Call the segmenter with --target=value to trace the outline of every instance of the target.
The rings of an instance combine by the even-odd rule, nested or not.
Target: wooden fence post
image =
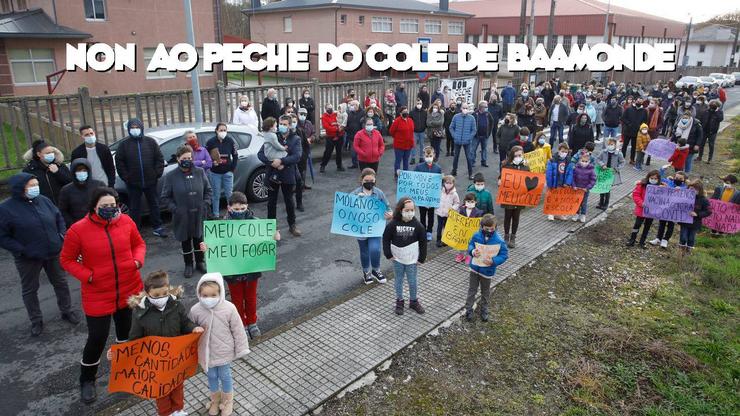
[[[81,112],[80,116],[82,125],[91,125],[94,119],[92,102],[89,91],[89,87],[83,86],[78,88],[79,101],[80,105]]]
[[[226,95],[223,81],[217,81],[216,90],[216,112],[217,120],[210,120],[217,122],[225,122],[228,115],[228,110],[227,108]]]
[[[312,121],[316,134],[315,140],[320,136],[321,126],[320,122],[321,116],[323,112],[323,104],[321,100],[320,94],[320,90],[319,81],[317,78],[311,78],[311,95],[314,99],[314,103],[315,107],[314,112],[314,118]]]
[[[29,148],[34,140],[32,134],[32,129],[29,114],[29,108],[27,99],[21,97],[20,104],[20,116],[21,120],[20,126],[22,129],[26,138],[27,145]]]

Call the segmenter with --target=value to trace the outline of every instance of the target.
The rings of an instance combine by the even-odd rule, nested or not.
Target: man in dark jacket
[[[410,165],[416,165],[416,155],[418,154],[420,163],[423,162],[425,142],[428,112],[423,107],[423,103],[421,99],[417,98],[414,108],[408,113],[414,124],[414,146],[411,150],[411,156]]]
[[[400,82],[395,91],[396,107],[396,116],[400,115],[400,107],[408,107],[408,95],[405,88],[406,88],[405,83]]]
[[[234,172],[236,168],[238,160],[237,145],[233,138],[228,135],[226,123],[218,123],[215,131],[216,135],[208,140],[206,144],[206,148],[211,155],[213,163],[208,175],[212,190],[212,216],[216,218],[219,216],[220,208],[220,199],[222,190],[227,201],[231,196],[233,190]]]
[[[277,219],[277,200],[279,192],[282,190],[290,233],[297,237],[302,235],[296,226],[295,208],[293,198],[293,194],[296,183],[297,170],[297,166],[301,158],[302,153],[301,140],[295,132],[291,132],[291,128],[292,120],[290,116],[283,116],[279,118],[278,137],[281,144],[288,147],[287,151],[288,155],[281,159],[276,159],[272,161],[266,158],[264,151],[264,147],[259,150],[258,157],[267,167],[266,177],[271,178],[276,174],[280,183],[272,183],[268,192],[268,218],[273,219]]]
[[[564,128],[567,122],[570,112],[568,105],[562,101],[562,98],[559,94],[553,97],[553,102],[548,111],[548,121],[550,125],[550,135],[549,144],[553,148],[556,135],[559,143],[563,142],[563,136]]]
[[[573,155],[577,154],[579,150],[583,148],[587,142],[593,142],[594,138],[594,133],[587,114],[584,113],[579,115],[576,121],[569,131],[569,138],[568,143]]]
[[[644,123],[648,124],[648,112],[643,106],[643,100],[638,97],[623,113],[622,117],[623,129],[622,134],[623,140],[622,149],[622,153],[626,158],[627,147],[630,146],[630,164],[634,164],[636,151],[636,140],[640,125]]]
[[[516,116],[512,113],[508,113],[505,118],[502,126],[498,128],[497,134],[500,162],[502,162],[506,159],[507,153],[510,148],[512,143],[517,139],[520,129],[518,125]]]
[[[488,100],[488,111],[491,116],[493,120],[493,125],[490,136],[493,140],[493,152],[498,153],[497,137],[497,133],[498,125],[499,121],[504,118],[505,114],[502,105],[496,100]]]
[[[118,147],[115,156],[116,169],[120,178],[125,182],[128,195],[129,207],[129,215],[140,228],[141,204],[142,194],[146,197],[149,208],[149,215],[154,235],[165,238],[168,234],[162,225],[157,188],[158,179],[162,176],[164,168],[164,159],[158,144],[153,138],[144,135],[143,121],[133,117],[127,124],[128,135]]]
[[[501,93],[503,108],[504,113],[511,113],[512,109],[516,96],[516,91],[512,85],[512,81],[508,81],[506,87],[504,87]]]
[[[64,163],[64,157],[61,151],[42,140],[33,141],[32,147],[23,156],[28,162],[23,171],[31,174],[38,178],[41,194],[50,199],[54,204],[58,204],[58,196],[61,188],[72,180],[69,170]]]
[[[94,179],[91,174],[91,167],[89,161],[83,157],[72,161],[71,165],[71,169],[73,176],[73,181],[62,188],[59,195],[59,200],[58,207],[63,216],[67,228],[84,217],[88,212],[90,198],[92,194],[97,188],[106,186],[104,183]]]
[[[111,188],[114,188],[116,175],[114,162],[109,147],[102,143],[98,142],[94,131],[92,127],[88,125],[83,125],[79,130],[83,143],[74,149],[71,154],[71,160],[84,158],[89,162],[90,166],[89,173],[92,179],[102,182]]]
[[[280,117],[280,113],[281,109],[280,104],[277,99],[277,94],[274,88],[270,88],[267,93],[267,95],[264,99],[262,103],[260,115],[261,119],[264,120],[270,117],[277,119]]]
[[[352,100],[348,105],[348,109],[347,122],[345,130],[347,134],[347,140],[346,142],[351,155],[352,165],[348,168],[353,169],[359,168],[358,161],[356,151],[355,153],[353,144],[355,135],[364,128],[363,124],[366,116],[365,112],[360,107],[358,101]]]
[[[609,101],[602,114],[602,118],[605,126],[604,133],[605,138],[613,137],[616,138],[622,116],[622,107],[618,103],[616,98],[610,98]]]
[[[307,89],[303,89],[302,96],[299,100],[299,113],[301,109],[305,109],[307,116],[307,120],[314,124],[315,120],[315,103],[314,99],[310,95],[310,91]]]
[[[709,164],[713,158],[715,141],[718,133],[720,123],[724,120],[723,111],[719,109],[720,105],[719,99],[711,101],[707,110],[702,113],[700,117],[698,117],[703,127],[703,138],[699,146],[699,152],[696,160],[701,161],[704,151],[705,145],[709,143],[709,151],[706,163]]]
[[[21,278],[22,298],[32,325],[31,336],[39,336],[43,329],[43,318],[37,293],[39,288],[39,274],[43,268],[54,290],[63,319],[73,324],[79,323],[80,319],[72,309],[70,292],[59,262],[59,254],[62,247],[64,234],[66,230],[61,213],[48,198],[40,194],[39,182],[33,174],[19,173],[9,179],[12,196],[0,204],[0,246],[13,254],[16,268]]]
[[[493,116],[488,111],[488,103],[485,101],[481,101],[478,106],[478,110],[473,114],[476,121],[477,129],[474,137],[472,143],[470,158],[473,167],[475,165],[476,153],[479,146],[481,147],[481,166],[488,167],[487,160],[487,143],[488,137],[490,137],[495,126]]]

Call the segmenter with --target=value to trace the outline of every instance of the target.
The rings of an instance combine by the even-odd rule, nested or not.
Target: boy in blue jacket
[[[573,173],[573,166],[570,162],[569,153],[569,146],[564,142],[559,144],[557,153],[554,153],[551,160],[547,162],[546,169],[546,186],[551,189],[564,186],[568,186],[572,183]],[[552,221],[556,218],[552,215],[548,215],[548,220]],[[564,217],[560,217],[557,219],[567,219]]]
[[[467,321],[473,321],[473,304],[480,284],[481,296],[480,312],[482,321],[487,322],[489,317],[488,306],[489,305],[491,281],[496,272],[496,268],[508,259],[508,249],[506,244],[496,231],[496,220],[493,214],[485,214],[481,220],[481,230],[474,234],[469,243],[468,252],[473,258],[470,263],[469,286],[466,304],[466,312],[465,316]],[[486,251],[482,246],[498,246],[498,252],[491,257],[486,255]]]

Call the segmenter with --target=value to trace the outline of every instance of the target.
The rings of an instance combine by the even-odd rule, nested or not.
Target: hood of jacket
[[[75,184],[81,184],[76,178],[75,174],[76,170],[79,166],[85,166],[87,170],[88,174],[88,178],[84,183],[90,182],[92,174],[90,174],[91,170],[91,166],[89,161],[85,158],[77,158],[72,161],[70,166],[70,170],[73,176],[73,180]]]
[[[128,304],[131,309],[146,309],[146,301],[147,295],[146,291],[142,291],[139,293],[128,298]],[[169,290],[169,297],[175,300],[179,298],[184,293],[184,289],[180,286],[175,287],[170,285]]]
[[[138,125],[141,129],[141,136],[139,137],[143,137],[145,133],[144,132],[144,125],[143,123],[140,119],[136,118],[132,118],[127,122],[126,127],[128,135],[131,136],[130,130],[133,125]]]
[[[36,176],[28,173],[22,172],[12,176],[9,180],[9,183],[11,190],[12,197],[17,199],[26,200],[25,191],[25,187],[28,182],[32,179],[36,179]]]
[[[202,275],[197,284],[196,289],[196,295],[199,299],[200,286],[206,282],[216,282],[219,286],[219,295],[220,299],[219,304],[223,303],[225,300],[225,287],[223,277],[221,273],[217,272],[207,273]]]
[[[58,164],[62,164],[64,161],[64,156],[62,152],[57,148],[53,146],[48,146],[53,149],[55,156],[54,163]],[[27,162],[34,160],[40,161],[36,156],[32,148],[26,151],[23,155],[23,159]]]

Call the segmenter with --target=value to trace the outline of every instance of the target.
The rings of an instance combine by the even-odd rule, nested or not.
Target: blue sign
[[[421,62],[428,62],[428,57],[427,44],[431,43],[432,39],[430,38],[417,38],[417,43],[422,44],[422,49],[420,58]],[[429,78],[430,74],[426,72],[417,72],[417,76],[420,81],[425,81]]]
[[[442,174],[411,171],[405,171],[401,170],[398,178],[397,199],[407,196],[412,199],[417,206],[428,207],[439,207],[441,195],[442,178]]]
[[[387,207],[385,203],[379,199],[371,196],[360,196],[348,193],[336,192],[335,196],[331,229],[331,233],[356,237],[382,237],[386,223],[385,218],[385,214]]]

